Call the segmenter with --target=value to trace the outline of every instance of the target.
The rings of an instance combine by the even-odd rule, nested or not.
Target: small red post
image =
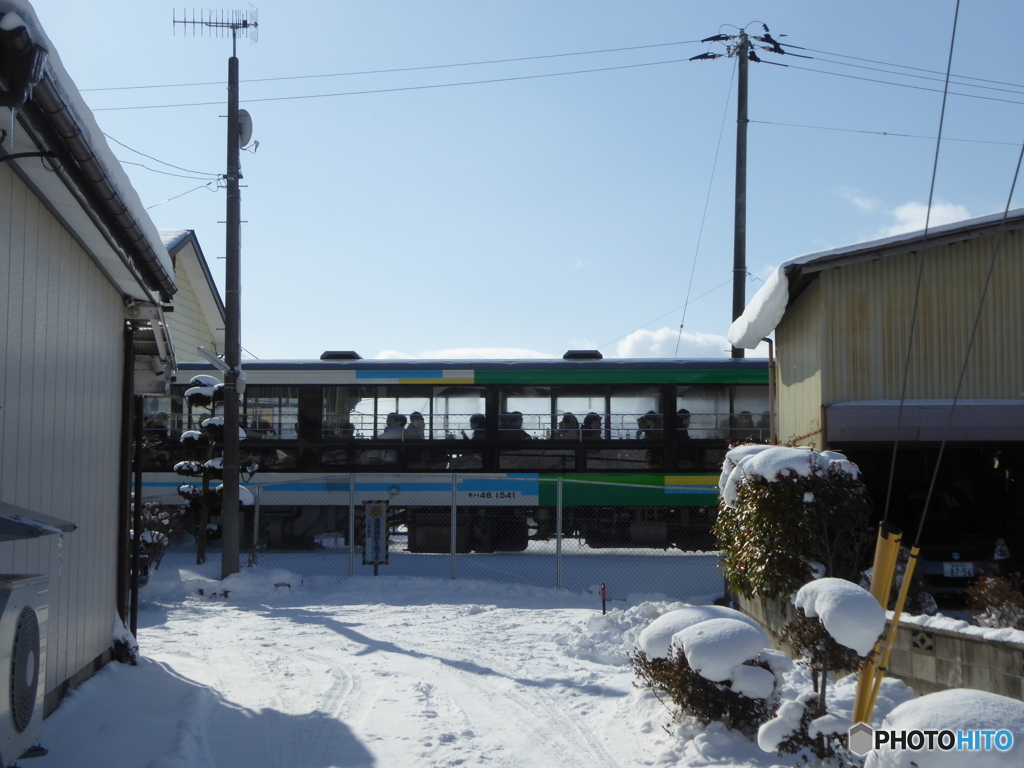
[[[600,591],[602,603],[602,614],[606,616],[606,601],[607,599],[606,584],[602,582],[600,585]]]

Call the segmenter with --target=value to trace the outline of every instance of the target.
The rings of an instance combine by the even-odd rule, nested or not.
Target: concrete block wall
[[[949,631],[902,625],[897,630],[886,674],[904,681],[919,695],[955,688],[973,688],[1024,701],[1024,645],[1002,641],[996,641]],[[760,623],[769,633],[775,646],[779,647],[782,628],[795,617],[795,608],[788,600],[763,601],[738,598],[739,608]]]

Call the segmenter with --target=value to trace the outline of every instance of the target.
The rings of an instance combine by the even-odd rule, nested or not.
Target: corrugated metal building
[[[69,521],[78,527],[71,533],[0,542],[0,573],[49,575],[49,606],[45,648],[46,711],[52,711],[63,692],[88,676],[111,657],[113,620],[125,602],[130,422],[134,367],[144,364],[149,371],[173,369],[173,350],[162,309],[175,291],[173,265],[154,227],[27,2],[0,0],[0,163],[0,399],[0,503]],[[163,388],[166,380],[151,374],[151,384]]]
[[[1015,211],[1002,222],[1000,217],[986,217],[932,230],[923,249],[921,232],[806,257],[788,269],[789,301],[777,328],[779,438],[820,446],[854,442],[895,440],[899,400],[904,399],[899,440],[940,439],[934,428],[945,427],[951,408],[941,403],[959,397],[949,440],[1024,440],[1024,211]]]
[[[749,348],[774,329],[777,355],[777,409],[780,441],[841,451],[860,466],[878,513],[904,530],[909,544],[921,529],[922,561],[919,571],[936,594],[959,592],[982,573],[1009,573],[1024,561],[1024,213],[1023,209],[947,225],[891,238],[803,256],[783,264],[730,329],[730,341]]]

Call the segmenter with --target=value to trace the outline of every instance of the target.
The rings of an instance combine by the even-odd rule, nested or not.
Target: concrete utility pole
[[[237,382],[240,362],[240,203],[239,90],[239,64],[236,55],[236,33],[232,28],[233,54],[228,64],[227,173],[225,292],[225,359],[228,369],[224,376],[224,421],[222,511],[222,578],[239,571],[240,528],[239,523],[239,418]]]
[[[786,66],[759,58],[755,49],[777,54],[787,54],[780,43],[771,36],[767,26],[762,23],[763,36],[749,36],[745,29],[740,29],[736,35],[720,34],[705,38],[702,42],[727,44],[727,54],[708,52],[694,56],[690,60],[712,60],[726,55],[737,58],[738,70],[735,199],[732,321],[736,320],[745,309],[745,285],[747,274],[746,258],[747,146],[748,108],[748,62],[769,63]],[[743,358],[745,353],[742,348],[732,347],[731,358]]]
[[[241,346],[240,331],[241,288],[240,281],[240,154],[239,63],[237,57],[237,37],[248,35],[254,42],[257,38],[258,23],[255,9],[251,8],[248,16],[240,12],[210,12],[208,17],[202,11],[198,20],[193,10],[191,19],[174,20],[175,24],[203,32],[208,30],[213,34],[225,34],[229,29],[232,37],[232,54],[228,63],[228,72],[226,206],[225,287],[225,335],[224,412],[222,508],[222,578],[239,571],[240,544],[239,501],[240,460],[239,439],[239,395],[244,389],[244,378],[239,384]]]
[[[745,31],[741,30],[734,50],[738,60],[737,124],[736,145],[734,240],[733,291],[732,318],[733,322],[741,315],[745,307],[745,284],[747,272],[746,261],[746,184],[747,162],[747,133],[748,117],[747,113],[748,67],[750,41]],[[731,350],[731,358],[736,359],[744,358],[744,349],[733,346]]]

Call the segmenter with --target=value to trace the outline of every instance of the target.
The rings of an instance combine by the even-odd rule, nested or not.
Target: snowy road
[[[641,630],[671,604],[651,601],[603,616],[594,596],[520,585],[396,577],[314,580],[301,587],[294,573],[257,569],[231,577],[228,598],[210,595],[224,586],[213,580],[176,581],[163,572],[146,588],[147,600],[139,620],[143,656],[138,667],[110,664],[68,697],[44,724],[43,742],[51,754],[33,761],[33,768],[308,768],[487,766],[612,768],[647,765],[764,767],[793,762],[760,752],[754,744],[718,726],[683,725],[668,733],[669,713],[651,694],[633,688],[633,676],[626,658]]]

